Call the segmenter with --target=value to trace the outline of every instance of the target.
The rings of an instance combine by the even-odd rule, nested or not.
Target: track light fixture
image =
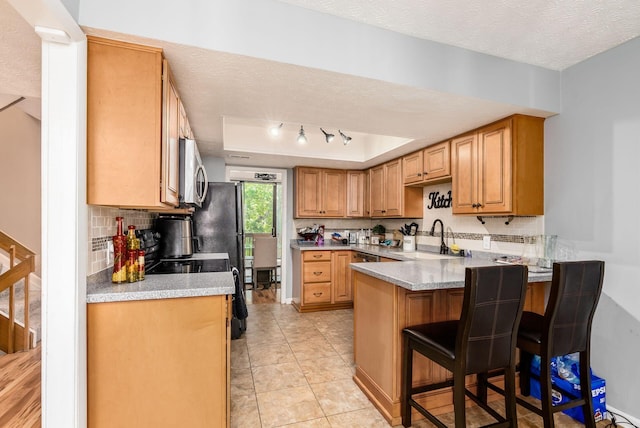
[[[280,125],[276,125],[270,128],[269,131],[270,134],[275,137],[279,136],[281,132],[282,126],[283,128],[283,123],[278,124]]]
[[[343,131],[339,130],[339,133],[342,138],[343,142],[343,143],[345,146],[348,145],[351,140],[351,137],[348,136],[341,132]]]
[[[307,143],[307,139],[304,132],[304,131],[302,124],[297,138],[297,142],[300,144],[305,144]]]
[[[319,129],[323,132],[323,133],[325,136],[326,143],[329,143],[334,139],[335,135],[330,133],[328,133],[322,128]]]

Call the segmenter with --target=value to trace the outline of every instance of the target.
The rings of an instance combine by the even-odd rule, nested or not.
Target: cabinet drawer
[[[331,282],[331,261],[313,262],[304,263],[303,268],[303,283],[312,282]]]
[[[329,303],[331,300],[330,292],[331,288],[331,284],[328,282],[323,283],[303,284],[303,304],[322,303]]]
[[[331,259],[331,251],[305,251],[302,253],[303,257],[303,261],[330,261]]]

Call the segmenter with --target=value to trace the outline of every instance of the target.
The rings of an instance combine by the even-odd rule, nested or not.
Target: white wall
[[[640,368],[635,360],[640,353],[640,226],[637,216],[640,211],[640,169],[638,165],[640,158],[640,38],[627,43],[563,71],[562,91],[563,113],[547,120],[545,128],[545,184],[546,204],[545,227],[547,232],[566,236],[574,242],[581,258],[606,260],[603,294],[594,321],[592,339],[592,367],[596,373],[607,380],[607,404],[632,415],[639,416],[640,390]]]
[[[39,273],[41,256],[41,236],[40,143],[41,122],[25,113],[15,104],[0,113],[0,197],[3,201],[0,211],[0,229],[29,248],[37,254],[36,260]]]

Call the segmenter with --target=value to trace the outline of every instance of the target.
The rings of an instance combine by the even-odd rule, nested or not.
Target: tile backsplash
[[[137,229],[142,229],[151,228],[153,221],[157,216],[157,214],[139,210],[123,210],[115,208],[96,206],[89,206],[89,229],[88,234],[89,238],[88,253],[88,275],[92,275],[101,271],[113,265],[112,255],[110,253],[110,243],[113,235],[117,233],[116,217],[120,216],[124,218],[123,225],[125,235],[128,225],[135,225]]]
[[[416,222],[419,226],[417,241],[417,245],[440,246],[440,224],[437,225],[434,238],[428,234],[435,219],[441,219],[445,228],[445,241],[449,247],[455,242],[460,248],[472,250],[487,251],[483,246],[483,237],[488,235],[491,239],[491,247],[489,251],[509,254],[520,255],[523,248],[523,237],[544,234],[544,216],[515,217],[506,225],[507,217],[484,217],[485,224],[481,223],[474,215],[453,215],[451,208],[438,208],[426,209],[432,203],[428,195],[432,192],[438,192],[442,195],[447,195],[453,185],[449,182],[425,187],[423,194],[424,213],[422,219],[293,219],[296,230],[316,223],[325,225],[325,237],[332,232],[355,231],[372,228],[375,224],[382,224],[387,230],[387,238],[391,240],[393,233],[406,223]]]

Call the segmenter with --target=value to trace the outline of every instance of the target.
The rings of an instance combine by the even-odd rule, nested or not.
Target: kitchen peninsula
[[[401,389],[401,371],[402,331],[406,326],[459,318],[462,307],[466,267],[493,265],[491,259],[455,257],[429,260],[425,258],[411,261],[380,263],[363,263],[351,264],[354,299],[354,357],[356,368],[354,380],[390,424],[397,425],[401,423],[400,393]],[[551,279],[551,273],[530,274],[524,309],[541,313],[544,309],[545,287]],[[439,383],[451,375],[447,371],[417,354],[414,361],[414,384]],[[423,394],[417,400],[434,414],[451,413],[453,400],[449,388]],[[467,385],[474,385],[475,376],[468,376]]]
[[[229,427],[230,333],[228,320],[231,316],[231,296],[235,290],[232,272],[148,275],[144,281],[124,284],[111,284],[110,275],[87,286],[87,414],[89,427],[117,426],[154,427],[158,426]]]

